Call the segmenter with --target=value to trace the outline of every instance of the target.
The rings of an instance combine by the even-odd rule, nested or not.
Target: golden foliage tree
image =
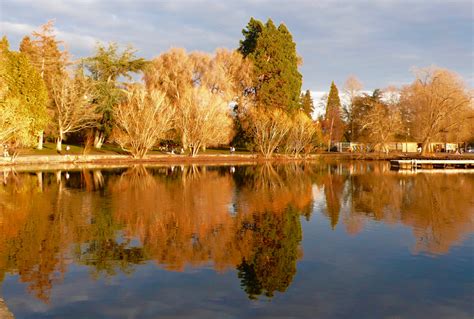
[[[251,69],[249,62],[244,60],[240,54],[222,49],[218,49],[214,55],[196,52],[189,54],[182,49],[172,49],[154,59],[146,71],[144,78],[148,89],[158,89],[166,94],[175,111],[174,126],[177,135],[184,149],[190,148],[191,155],[196,155],[200,147],[229,143],[233,129],[230,107],[231,103],[243,103],[244,89],[250,85],[250,77],[249,73]]]

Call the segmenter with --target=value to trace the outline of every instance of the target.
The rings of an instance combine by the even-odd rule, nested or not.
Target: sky
[[[276,24],[285,23],[292,34],[297,46],[297,51],[304,61],[300,69],[303,76],[303,90],[309,89],[319,95],[328,90],[332,80],[341,89],[347,77],[352,74],[358,77],[367,91],[392,85],[399,86],[413,81],[412,68],[434,65],[450,69],[460,74],[471,88],[474,83],[473,51],[474,0],[297,0],[165,0],[72,0],[68,1],[50,0],[0,0],[0,33],[7,36],[13,49],[17,49],[21,38],[49,20],[54,18],[58,38],[66,43],[67,47],[76,58],[92,55],[97,43],[117,42],[124,46],[131,44],[138,50],[137,55],[147,58],[156,56],[172,47],[183,47],[190,52],[195,50],[213,52],[217,47],[237,48],[242,37],[241,32],[252,16],[265,22],[270,17]]]

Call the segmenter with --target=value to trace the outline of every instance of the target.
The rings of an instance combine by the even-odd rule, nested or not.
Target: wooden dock
[[[409,170],[424,169],[474,169],[474,160],[470,159],[458,159],[454,160],[446,159],[405,159],[401,160],[390,160],[392,170],[393,169]]]

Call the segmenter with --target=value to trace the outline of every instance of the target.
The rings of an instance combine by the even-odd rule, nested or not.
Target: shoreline
[[[289,156],[280,154],[276,154],[271,158],[265,158],[253,153],[247,154],[199,154],[193,157],[187,155],[157,154],[148,155],[140,160],[129,155],[110,154],[92,155],[21,155],[15,158],[0,158],[0,167],[40,165],[48,166],[60,164],[81,165],[85,164],[108,165],[115,165],[124,166],[140,164],[172,164],[176,165],[197,164],[216,164],[220,165],[243,164],[254,164],[268,162],[292,162],[309,161],[328,160],[335,161],[339,160],[360,161],[386,161],[404,159],[474,159],[474,154],[465,154],[461,155],[449,154],[433,154],[429,156],[421,156],[418,154],[384,154],[370,153],[366,154],[350,153],[319,153],[311,154],[303,158],[296,158]]]

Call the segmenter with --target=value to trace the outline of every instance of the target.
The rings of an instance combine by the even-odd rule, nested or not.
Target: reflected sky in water
[[[474,308],[474,174],[469,172],[452,174],[446,172],[407,174],[391,171],[385,163],[367,162],[329,164],[268,164],[252,166],[138,166],[111,169],[99,168],[21,172],[6,168],[0,176],[0,292],[10,311],[18,318],[335,318],[473,318]]]

